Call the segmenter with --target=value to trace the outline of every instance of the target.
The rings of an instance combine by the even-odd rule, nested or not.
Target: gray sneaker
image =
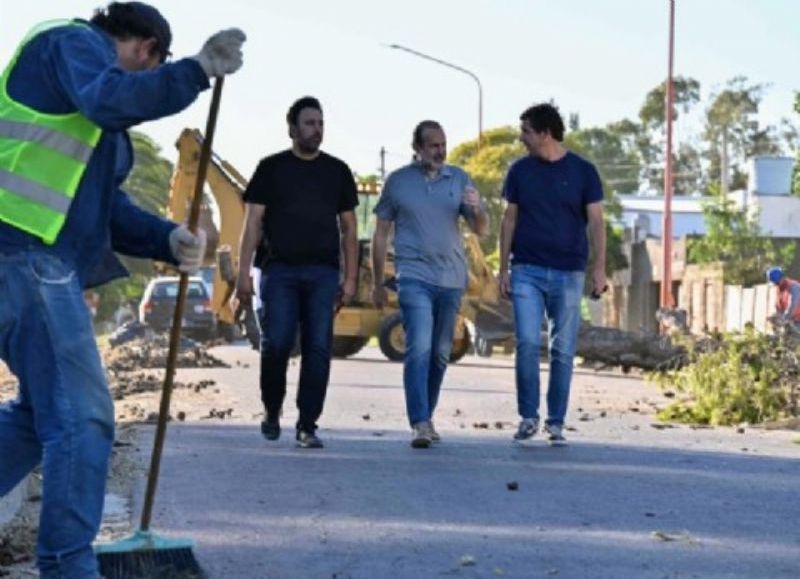
[[[433,443],[437,443],[441,442],[441,436],[436,430],[432,421],[429,424],[430,429],[430,433],[431,439]]]
[[[538,419],[533,419],[527,418],[520,421],[517,432],[516,432],[513,437],[514,442],[521,444],[525,444],[530,443],[538,430],[539,423]]]
[[[554,424],[545,424],[544,430],[548,436],[548,441],[550,445],[555,446],[563,446],[567,445],[566,439],[563,435],[563,426]]]
[[[428,448],[433,441],[431,430],[432,430],[429,422],[418,422],[413,425],[413,432],[411,446],[419,449]]]

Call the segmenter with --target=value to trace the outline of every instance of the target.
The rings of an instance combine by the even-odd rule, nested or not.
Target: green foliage
[[[173,166],[170,161],[161,156],[161,150],[149,137],[141,133],[133,131],[131,135],[134,151],[134,165],[130,174],[122,187],[136,204],[148,211],[163,216],[166,212]],[[122,304],[138,302],[148,281],[155,273],[150,260],[122,257],[123,264],[132,272],[130,277],[115,281],[95,290],[101,295],[96,318],[97,323],[110,320],[113,314]]]
[[[652,190],[664,193],[664,175],[666,120],[666,80],[647,93],[639,112],[640,125],[631,123],[627,130],[635,132],[635,144],[645,169],[642,176]],[[684,141],[677,145],[673,152],[673,187],[676,194],[689,194],[699,190],[702,174],[700,163],[700,152],[690,144]],[[693,78],[678,76],[673,79],[673,121],[679,119],[679,111],[687,115],[700,100],[700,83]]]
[[[639,175],[641,167],[638,156],[634,150],[626,146],[627,142],[622,135],[608,129],[596,127],[587,129],[580,129],[567,133],[565,140],[567,147],[582,154],[595,164],[605,184],[613,191],[617,193],[632,193],[639,190]]]
[[[738,285],[752,285],[763,282],[764,271],[770,266],[791,263],[794,255],[795,243],[788,243],[779,249],[773,240],[762,236],[758,224],[757,216],[738,210],[732,201],[724,197],[718,195],[704,205],[703,210],[706,227],[706,236],[691,238],[688,243],[688,262],[697,264],[720,262],[724,263],[724,278],[726,283]]]
[[[781,337],[763,335],[751,328],[742,333],[724,334],[710,349],[707,342],[703,348],[689,346],[688,363],[680,369],[651,374],[647,377],[666,390],[676,390],[688,397],[670,405],[659,413],[658,417],[663,420],[718,425],[753,424],[790,417],[797,414],[798,380],[800,376],[800,347],[796,341]]]
[[[132,170],[125,183],[123,188],[139,206],[146,210],[159,215],[165,215],[170,187],[170,182],[173,171],[173,164],[162,156],[160,147],[146,135],[132,130],[131,137],[133,143],[135,162]]]
[[[96,322],[105,322],[113,319],[113,315],[119,307],[127,303],[131,305],[136,312],[137,310],[139,301],[143,293],[144,289],[152,275],[147,275],[139,273],[132,273],[130,277],[119,279],[105,285],[97,290],[100,295],[100,301],[98,307],[96,318]]]
[[[722,156],[727,156],[731,172],[728,176],[729,189],[738,189],[746,187],[747,183],[743,164],[746,159],[755,155],[777,154],[781,152],[780,140],[774,126],[761,127],[756,119],[766,86],[761,84],[748,84],[747,77],[739,76],[730,80],[722,91],[713,96],[712,102],[706,113],[706,121],[703,136],[708,148],[706,154],[710,162],[709,174],[716,177],[711,182],[721,183],[722,179]]]
[[[665,125],[666,117],[666,80],[647,93],[645,100],[640,109],[639,116],[642,123],[646,128],[660,129]],[[673,80],[673,121],[678,118],[678,110],[688,113],[700,100],[700,83],[694,79],[689,77],[675,76]]]
[[[502,197],[502,188],[505,175],[512,162],[528,153],[519,140],[519,131],[513,127],[507,126],[484,131],[482,148],[478,148],[477,140],[467,141],[455,147],[449,154],[448,162],[461,167],[469,173],[485,201],[490,220],[489,236],[480,242],[485,254],[490,254],[497,250],[502,216],[504,211],[504,203]]]

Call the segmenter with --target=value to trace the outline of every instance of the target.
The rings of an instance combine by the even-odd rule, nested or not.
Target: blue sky
[[[364,174],[378,171],[380,147],[386,147],[389,171],[408,160],[412,127],[420,120],[433,117],[444,125],[450,146],[477,136],[477,89],[470,77],[385,46],[396,42],[473,70],[484,86],[484,128],[516,123],[520,112],[532,102],[553,99],[565,113],[578,112],[584,128],[635,116],[647,91],[666,78],[668,0],[407,0],[400,2],[369,0],[228,0],[216,3],[167,0],[154,2],[173,25],[175,56],[196,54],[206,37],[221,27],[238,26],[248,32],[244,68],[226,83],[215,150],[247,176],[261,157],[289,146],[284,117],[289,104],[297,97],[309,93],[322,99],[327,125],[324,149],[348,162],[353,170]],[[800,121],[792,111],[793,92],[800,89],[800,81],[791,64],[800,52],[800,37],[796,29],[800,14],[800,1],[788,0],[677,0],[675,72],[699,79],[704,100],[733,76],[745,75],[753,82],[770,84],[762,106],[761,121],[774,123],[782,117]],[[56,2],[0,0],[0,59],[7,61],[24,32],[38,21],[59,17],[89,16],[100,3],[90,0],[64,0]],[[138,127],[162,145],[165,156],[175,161],[174,142],[183,127],[204,128],[210,90],[185,113]],[[689,138],[698,123],[697,116],[680,121],[676,130],[678,140]]]

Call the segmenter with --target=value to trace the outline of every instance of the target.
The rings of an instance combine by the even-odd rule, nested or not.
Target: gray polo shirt
[[[467,173],[458,167],[445,164],[436,177],[428,178],[422,165],[415,162],[391,173],[386,180],[381,197],[373,212],[379,219],[395,222],[394,252],[398,278],[416,279],[444,288],[465,288],[467,283],[467,268],[458,221],[460,215],[471,220],[473,212],[461,202],[465,187],[473,185]]]

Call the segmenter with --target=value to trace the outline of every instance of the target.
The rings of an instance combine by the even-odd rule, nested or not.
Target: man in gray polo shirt
[[[470,177],[460,168],[446,164],[446,139],[442,127],[436,121],[422,121],[413,131],[414,162],[389,174],[380,199],[374,211],[377,217],[376,229],[372,242],[372,258],[374,278],[373,301],[379,309],[387,302],[387,294],[384,285],[384,267],[389,233],[394,222],[395,228],[394,248],[400,306],[406,335],[404,367],[404,385],[408,418],[413,430],[412,447],[425,449],[440,438],[431,422],[451,350],[456,317],[467,281],[467,268],[458,221],[462,215],[473,231],[484,236],[488,229],[488,217]]]

